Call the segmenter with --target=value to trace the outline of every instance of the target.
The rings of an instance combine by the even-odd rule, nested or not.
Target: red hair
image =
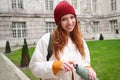
[[[62,52],[64,48],[64,46],[66,46],[68,42],[68,33],[67,35],[66,30],[65,32],[61,26],[61,25],[60,21],[57,27],[54,31],[52,37],[53,40],[51,41],[53,41],[52,46],[52,50],[54,55],[57,60],[61,60],[60,59],[58,55],[58,52]],[[78,24],[77,19],[75,16],[76,20],[76,24],[72,32],[70,32],[70,37],[72,41],[76,46],[76,47],[82,56],[83,58],[85,56],[83,44],[82,38],[82,34],[81,34]]]

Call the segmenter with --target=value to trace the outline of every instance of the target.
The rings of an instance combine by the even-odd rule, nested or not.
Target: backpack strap
[[[52,33],[50,33],[50,37],[48,47],[47,51],[48,49],[48,53],[46,57],[48,62],[50,58],[52,55]]]

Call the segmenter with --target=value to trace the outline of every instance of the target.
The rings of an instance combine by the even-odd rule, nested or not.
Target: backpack
[[[47,61],[49,61],[49,60],[52,55],[52,47],[51,49],[52,45],[52,33],[50,33],[50,37],[48,46],[47,51],[48,49],[48,53],[46,57]]]

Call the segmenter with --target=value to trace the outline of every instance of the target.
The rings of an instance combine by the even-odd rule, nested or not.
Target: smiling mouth
[[[68,29],[72,29],[72,27],[68,27]]]
[[[69,29],[73,29],[71,28],[66,28]]]

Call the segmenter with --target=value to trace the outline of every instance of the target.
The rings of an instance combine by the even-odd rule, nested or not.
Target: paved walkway
[[[24,73],[11,62],[3,53],[0,53],[0,80],[30,80]]]

